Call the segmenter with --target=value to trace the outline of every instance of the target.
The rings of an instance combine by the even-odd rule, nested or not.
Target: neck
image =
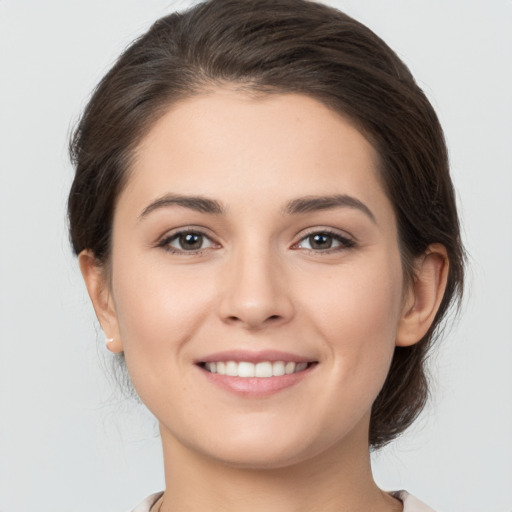
[[[366,436],[362,439],[348,439],[324,453],[308,459],[285,467],[258,469],[236,467],[192,451],[177,442],[169,433],[162,429],[166,486],[161,512],[183,512],[210,511],[237,512],[241,510],[282,512],[360,512],[370,510],[377,512],[398,512],[403,509],[399,502],[379,489],[375,483],[371,472],[369,450]]]

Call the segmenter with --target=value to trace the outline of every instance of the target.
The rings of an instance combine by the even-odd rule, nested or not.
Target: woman
[[[438,327],[452,302],[460,296],[463,279],[463,250],[443,135],[434,111],[403,63],[373,32],[337,10],[302,0],[213,0],[158,21],[126,50],[97,88],[76,131],[71,148],[76,174],[69,198],[70,237],[109,349],[125,363],[137,394],[159,421],[165,464],[166,492],[149,497],[136,511],[228,510],[417,511],[431,510],[404,491],[389,493],[379,490],[372,477],[369,452],[388,443],[408,427],[423,408],[428,393],[423,364]]]

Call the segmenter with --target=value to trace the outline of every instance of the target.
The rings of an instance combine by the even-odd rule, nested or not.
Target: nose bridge
[[[257,329],[272,324],[287,322],[293,315],[293,307],[286,281],[283,274],[283,265],[279,254],[273,249],[269,243],[259,243],[255,240],[249,240],[233,249],[233,255],[226,264],[225,281],[223,285],[223,294],[220,305],[220,313],[224,321],[239,323],[250,329]]]

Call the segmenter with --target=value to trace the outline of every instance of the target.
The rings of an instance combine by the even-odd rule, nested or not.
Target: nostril
[[[266,318],[267,322],[269,320],[278,320],[282,318],[280,315],[272,315]],[[235,315],[232,315],[228,317],[229,320],[234,321],[241,321],[241,318]]]

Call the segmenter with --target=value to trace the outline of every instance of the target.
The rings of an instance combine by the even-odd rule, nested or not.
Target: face
[[[404,290],[395,216],[377,175],[377,155],[367,140],[347,121],[314,99],[299,95],[274,95],[257,98],[227,90],[219,90],[175,104],[155,125],[140,145],[130,178],[118,201],[114,217],[110,293],[112,315],[103,327],[122,344],[128,368],[138,394],[160,422],[164,442],[231,464],[252,467],[277,467],[298,462],[341,447],[356,437],[366,440],[371,406],[386,378],[403,315]]]

